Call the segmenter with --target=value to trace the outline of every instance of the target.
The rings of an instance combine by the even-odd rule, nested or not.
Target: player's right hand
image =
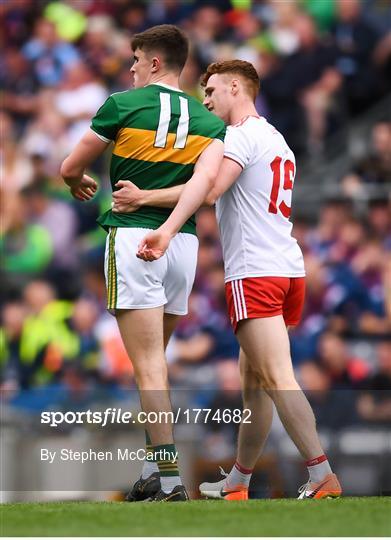
[[[158,259],[163,256],[167,249],[169,245],[172,235],[166,232],[160,228],[149,233],[142,239],[138,247],[137,257],[145,261],[151,262]]]
[[[113,196],[112,211],[115,213],[130,213],[136,211],[141,205],[141,201],[142,191],[135,184],[128,180],[119,180],[114,186],[118,189],[113,192],[112,198]]]
[[[97,182],[92,178],[88,175],[84,174],[78,185],[70,187],[70,192],[74,198],[81,201],[88,201],[93,198],[97,190],[98,186]]]

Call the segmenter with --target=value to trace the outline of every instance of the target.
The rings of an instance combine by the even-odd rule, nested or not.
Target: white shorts
[[[119,228],[111,228],[106,242],[105,261],[105,273],[108,302],[108,310],[112,312],[116,309],[144,309],[165,306],[164,312],[179,315],[185,315],[188,311],[188,298],[192,289],[196,270],[198,247],[198,239],[195,235],[187,233],[179,233],[172,239],[164,256],[154,262],[146,262],[136,257],[139,242],[152,229],[136,228]]]

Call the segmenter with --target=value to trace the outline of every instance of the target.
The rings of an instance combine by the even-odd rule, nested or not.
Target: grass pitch
[[[186,503],[136,503],[132,504],[119,502],[95,503],[86,502],[64,503],[27,503],[5,504],[0,507],[1,536],[272,536],[391,536],[391,498],[381,497],[362,497],[320,501],[274,500],[252,500],[247,502],[193,501]]]

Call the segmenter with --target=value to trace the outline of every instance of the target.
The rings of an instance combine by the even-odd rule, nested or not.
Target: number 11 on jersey
[[[281,178],[281,164],[283,160],[280,156],[276,156],[274,160],[269,164],[273,173],[273,179],[272,188],[270,196],[270,201],[268,209],[269,213],[276,214],[280,211],[284,217],[289,218],[291,214],[291,208],[283,200],[277,208],[277,202],[280,190]],[[284,177],[283,190],[293,190],[293,182],[295,174],[295,164],[289,159],[284,161],[282,167],[284,171]]]
[[[171,119],[171,94],[160,92],[160,111],[159,122],[155,138],[154,146],[160,148],[165,148],[167,143],[167,139],[170,121]],[[179,96],[180,110],[180,115],[177,129],[175,142],[173,147],[176,149],[184,149],[185,147],[189,129],[189,118],[188,101],[184,96]]]

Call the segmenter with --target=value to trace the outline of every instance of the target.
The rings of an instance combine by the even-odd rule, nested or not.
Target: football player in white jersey
[[[219,482],[200,484],[201,493],[207,497],[231,500],[246,500],[252,472],[270,430],[273,412],[273,403],[286,430],[306,462],[310,479],[301,489],[299,498],[323,498],[341,496],[341,487],[327,460],[317,434],[314,414],[296,379],[293,371],[287,329],[299,323],[304,301],[305,285],[303,256],[297,242],[291,235],[292,224],[289,220],[291,209],[291,199],[296,169],[295,158],[282,135],[257,113],[254,102],[259,90],[259,78],[251,63],[235,60],[211,64],[203,78],[205,89],[205,106],[229,124],[225,141],[224,158],[213,189],[208,198],[208,204],[216,203],[216,213],[220,231],[225,269],[226,295],[230,319],[241,346],[240,359],[244,407],[252,411],[251,424],[241,423],[236,462],[229,474]],[[139,247],[138,256],[147,261],[153,261],[163,256],[170,241],[189,214],[187,208],[192,203],[181,196],[179,202],[166,222],[158,229],[146,235]],[[182,189],[181,185],[167,190],[139,191],[130,183],[115,195],[114,208],[118,211],[131,211],[140,204],[169,206],[175,204]]]

